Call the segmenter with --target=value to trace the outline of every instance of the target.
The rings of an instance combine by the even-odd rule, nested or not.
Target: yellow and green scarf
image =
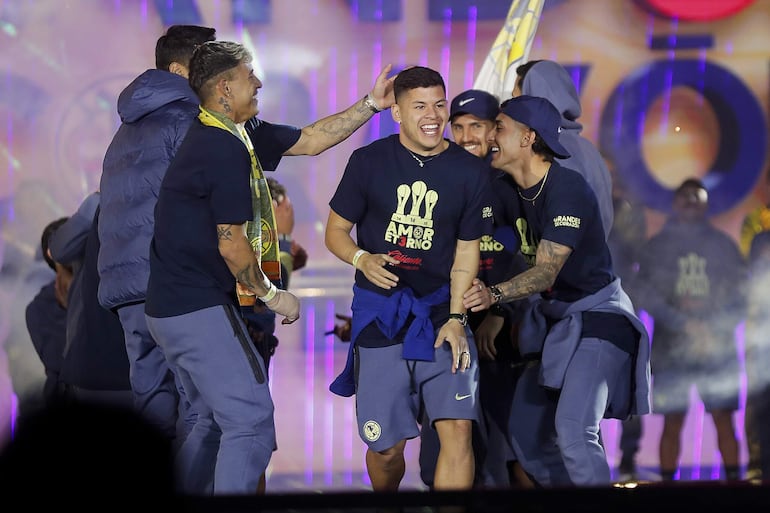
[[[280,264],[277,231],[273,206],[269,188],[260,163],[255,153],[253,145],[248,135],[242,125],[237,125],[230,119],[223,115],[200,107],[199,119],[204,125],[218,128],[228,131],[241,140],[249,152],[252,170],[250,182],[254,220],[247,222],[247,237],[260,262],[261,268],[268,278],[274,281],[280,280]],[[238,285],[238,293],[242,304],[254,304],[253,295]],[[244,296],[252,296],[244,302]]]

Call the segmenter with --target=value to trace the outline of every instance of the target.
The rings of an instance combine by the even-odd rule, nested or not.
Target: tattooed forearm
[[[459,277],[457,278],[462,277],[459,275],[466,275],[464,276],[470,275],[474,276],[478,273],[474,273],[467,269],[457,268],[453,268],[450,273],[451,277],[452,278]]]
[[[317,136],[322,135],[326,137],[330,141],[340,142],[349,136],[362,125],[369,118],[363,117],[359,118],[355,117],[348,117],[344,113],[339,115],[317,121],[306,127],[308,134]]]
[[[321,119],[307,126],[302,129],[303,134],[314,139],[316,143],[308,154],[317,154],[339,143],[347,138],[372,117],[373,113],[361,100],[344,111]]]
[[[547,290],[553,283],[550,273],[544,268],[540,268],[536,266],[516,276],[510,280],[499,284],[498,287],[503,295],[502,302],[509,302],[528,297],[533,294]]]
[[[233,241],[232,225],[218,225],[217,227],[218,239],[222,240],[226,240]]]
[[[561,269],[572,251],[570,247],[542,239],[538,245],[535,266],[507,281],[497,286],[503,294],[503,301],[507,302],[525,298],[532,294],[548,290],[554,283]]]
[[[268,292],[264,285],[261,271],[257,263],[246,266],[235,273],[236,280],[242,285],[258,295],[258,296],[262,296]]]

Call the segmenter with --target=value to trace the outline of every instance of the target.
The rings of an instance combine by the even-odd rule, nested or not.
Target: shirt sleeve
[[[245,129],[250,138],[263,169],[267,171],[275,171],[284,153],[297,142],[301,134],[301,129],[294,126],[288,125],[273,124],[256,118],[253,118],[245,123]]]
[[[589,219],[594,213],[591,207],[596,205],[596,199],[585,180],[578,180],[577,172],[570,179],[564,180],[554,180],[554,185],[548,197],[544,214],[544,227],[541,239],[546,240],[572,248],[576,248],[584,235]]]
[[[461,219],[460,229],[458,235],[458,240],[473,240],[493,233],[493,198],[490,179],[489,181],[486,176],[486,169],[469,169],[470,176],[476,177],[476,181],[471,182],[473,186],[467,206]]]
[[[329,203],[329,205],[333,211],[348,221],[355,223],[359,221],[363,216],[366,209],[366,186],[363,175],[361,161],[361,155],[359,151],[355,151],[351,156],[341,179],[334,194]]]

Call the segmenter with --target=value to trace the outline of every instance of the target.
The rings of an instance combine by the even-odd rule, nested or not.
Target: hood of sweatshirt
[[[562,129],[582,130],[582,125],[576,121],[582,113],[579,96],[572,78],[564,67],[553,61],[544,60],[533,65],[526,74],[521,89],[523,94],[543,97],[550,101],[562,115]]]
[[[180,101],[186,101],[197,104],[199,100],[191,88],[187,79],[179,75],[166,71],[155,69],[149,69],[132,81],[120,94],[118,100],[118,113],[123,123],[133,123],[145,116],[173,102]]]

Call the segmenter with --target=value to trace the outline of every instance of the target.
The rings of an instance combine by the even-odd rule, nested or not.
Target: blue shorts
[[[443,419],[466,419],[477,421],[478,381],[477,351],[474,344],[469,344],[472,366],[464,372],[451,373],[452,355],[450,345],[446,343],[440,348],[435,350],[435,361],[404,360],[402,356],[403,344],[374,348],[356,346],[356,404],[359,435],[371,450],[379,452],[393,447],[401,440],[414,438],[419,435],[420,405],[424,405],[426,415],[433,421]]]
[[[740,376],[737,361],[732,362],[725,362],[718,366],[710,368],[702,367],[674,367],[661,371],[654,372],[652,385],[653,413],[662,414],[687,413],[690,405],[690,386],[695,383],[699,395],[704,404],[705,409],[709,412],[720,410],[736,411],[739,407],[739,384]]]

